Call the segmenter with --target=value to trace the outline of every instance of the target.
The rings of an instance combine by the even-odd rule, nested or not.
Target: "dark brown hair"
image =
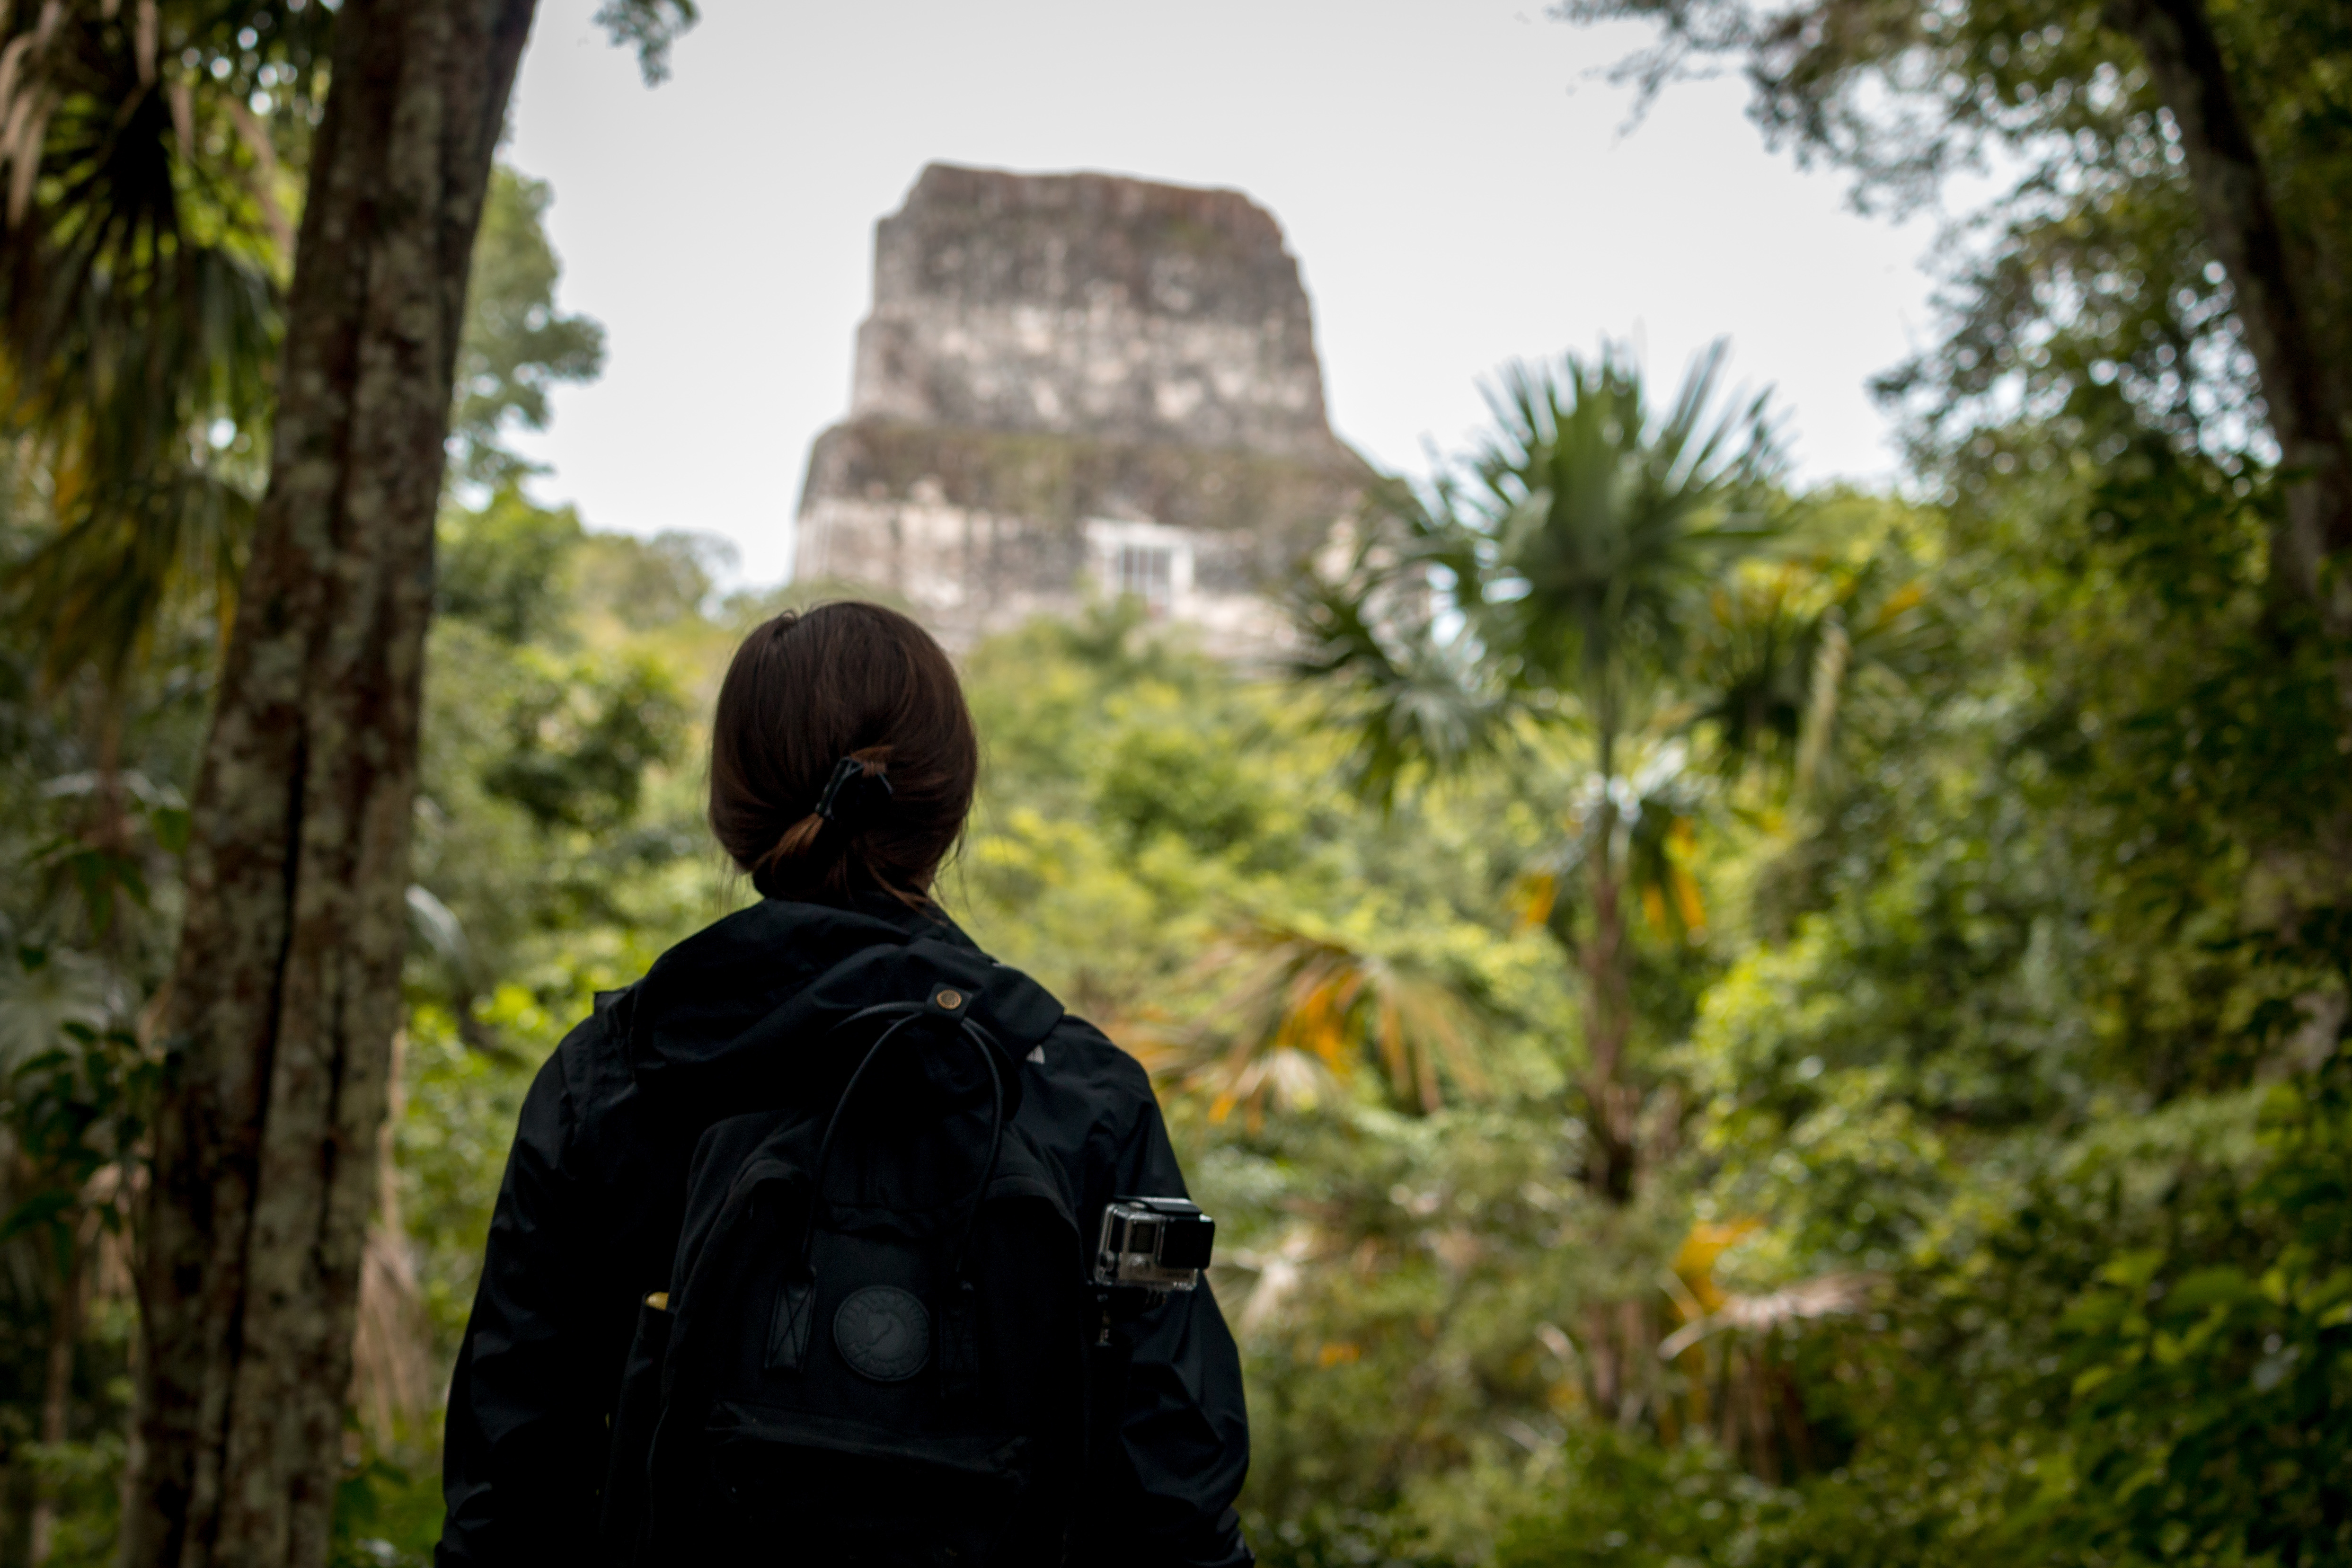
[[[711,751],[709,822],[719,842],[764,896],[839,903],[859,892],[879,890],[915,905],[926,901],[935,875],[960,837],[976,789],[979,753],[975,731],[951,662],[934,639],[908,616],[874,604],[844,600],[778,616],[751,632],[734,656],[717,699]],[[824,818],[817,808],[838,765],[846,757],[888,785],[858,790],[860,808]]]

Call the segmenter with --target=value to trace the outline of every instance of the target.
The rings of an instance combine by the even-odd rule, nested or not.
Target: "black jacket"
[[[609,1554],[594,1538],[608,1426],[641,1300],[669,1286],[694,1141],[712,1120],[744,1109],[795,1070],[794,1045],[831,1011],[925,995],[925,977],[976,988],[993,1030],[1027,1057],[1016,1121],[1061,1167],[1071,1213],[1090,1216],[1119,1193],[1182,1194],[1184,1185],[1145,1072],[1130,1058],[1018,973],[992,963],[945,919],[876,898],[849,910],[772,900],[724,919],[664,954],[637,985],[605,996],[546,1063],[526,1099],[491,1226],[484,1268],[450,1391],[445,1452],[446,1524],[436,1561],[445,1568],[600,1561]],[[1118,1552],[1120,1563],[1236,1568],[1251,1561],[1232,1507],[1247,1467],[1247,1431],[1236,1348],[1206,1286],[1153,1310],[1139,1326],[1121,1433],[1128,1461],[1110,1510],[1133,1521]]]

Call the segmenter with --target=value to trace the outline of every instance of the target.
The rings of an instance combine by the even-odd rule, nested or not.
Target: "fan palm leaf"
[[[142,1],[131,5],[52,1],[10,23],[0,44],[0,154],[9,198],[0,227],[0,410],[49,474],[55,533],[6,574],[10,609],[38,634],[50,677],[84,663],[118,678],[166,601],[192,591],[225,604],[258,482],[278,343],[280,284],[289,261],[292,186],[263,116],[296,145],[306,133],[331,11],[322,5]]]
[[[1779,458],[1764,395],[1716,414],[1726,348],[1720,342],[1695,363],[1663,415],[1649,409],[1639,374],[1609,350],[1592,365],[1570,356],[1559,370],[1515,365],[1488,396],[1496,427],[1474,460],[1480,512],[1472,525],[1495,542],[1475,610],[1484,640],[1511,660],[1517,682],[1547,685],[1580,695],[1596,726],[1618,721],[1631,679],[1664,668],[1676,652],[1690,605],[1727,563],[1756,548],[1772,531],[1759,498]]]
[[[1525,926],[1549,926],[1566,935],[1578,906],[1560,900],[1561,889],[1575,886],[1602,852],[1597,835],[1607,830],[1616,837],[1608,855],[1654,930],[1675,940],[1697,935],[1706,924],[1706,903],[1695,873],[1697,824],[1706,803],[1706,787],[1691,768],[1689,748],[1680,741],[1668,741],[1623,777],[1612,781],[1590,774],[1578,790],[1562,835],[1550,848],[1527,864],[1515,881],[1513,899]],[[1612,809],[1601,810],[1605,795]]]
[[[1434,508],[1400,484],[1377,493],[1363,536],[1335,573],[1308,568],[1291,584],[1289,608],[1302,645],[1291,662],[1293,675],[1320,686],[1328,698],[1330,725],[1350,736],[1354,783],[1361,793],[1387,805],[1408,778],[1443,775],[1498,747],[1511,734],[1515,698],[1455,616],[1446,625],[1433,585],[1474,580],[1480,570],[1476,538],[1449,517],[1443,491]]]
[[[1486,1080],[1476,1055],[1483,1027],[1475,987],[1431,964],[1276,921],[1251,920],[1238,925],[1204,954],[1198,968],[1218,981],[1217,1026],[1203,1042],[1184,1081],[1212,1095],[1211,1115],[1219,1120],[1244,1107],[1255,1120],[1267,1106],[1308,1105],[1348,1084],[1360,1070],[1378,1070],[1395,1105],[1422,1113],[1440,1109],[1447,1079],[1467,1092],[1482,1092]]]
[[[1901,691],[1940,659],[1949,640],[1917,574],[1898,557],[1877,553],[1860,564],[1785,562],[1753,567],[1721,581],[1710,595],[1691,659],[1701,696],[1685,710],[1685,723],[1712,730],[1718,768],[1727,773],[1760,763],[1790,777],[1797,799],[1809,799],[1821,783],[1843,722],[1856,699]]]

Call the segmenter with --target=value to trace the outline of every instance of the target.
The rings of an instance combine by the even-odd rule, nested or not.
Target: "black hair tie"
[[[880,764],[871,764],[855,757],[845,757],[836,763],[816,806],[816,816],[827,823],[848,825],[883,807],[895,792]]]

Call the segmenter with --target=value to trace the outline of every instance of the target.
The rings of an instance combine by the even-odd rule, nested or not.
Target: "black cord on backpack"
[[[971,1235],[1001,1157],[1005,1127],[1005,1086],[994,1037],[969,1016],[958,1020],[957,1036],[978,1050],[988,1071],[992,1093],[988,1156],[950,1247],[940,1303],[940,1357],[944,1393],[952,1397],[971,1391],[977,1372],[976,1301],[964,1268]],[[800,1260],[785,1287],[771,1330],[768,1364],[780,1370],[797,1370],[807,1354],[814,1295],[814,1251],[816,1206],[824,1202],[824,1180],[848,1103],[863,1078],[892,1037],[932,1008],[914,1003],[890,1003],[865,1008],[837,1026],[844,1028],[871,1017],[895,1016],[854,1068],[826,1122],[812,1173]]]
[[[1004,1083],[995,1039],[978,1022],[966,1018],[958,1021],[957,1036],[977,1048],[989,1073],[992,1093],[989,1151],[981,1179],[967,1207],[950,1258],[951,1273],[961,1278],[971,1233],[1000,1159],[1004,1125]],[[836,1027],[846,1028],[867,1018],[892,1014],[899,1015],[869,1047],[848,1079],[829,1117],[811,1175],[811,1204],[821,1202],[823,1180],[844,1113],[860,1080],[890,1039],[929,1010],[922,1005],[911,1003],[877,1004],[853,1015]],[[803,1232],[803,1272],[814,1244],[814,1224]]]

